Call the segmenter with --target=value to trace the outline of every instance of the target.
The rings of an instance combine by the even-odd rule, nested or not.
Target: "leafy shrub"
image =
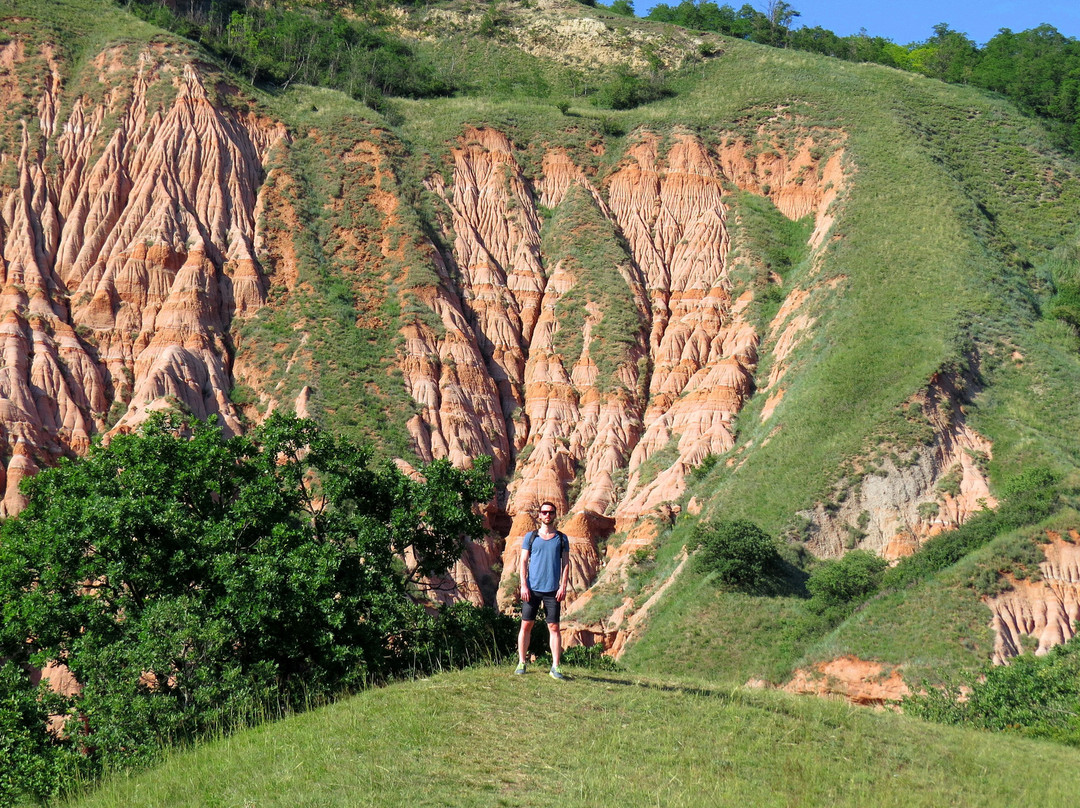
[[[972,585],[976,592],[983,596],[991,597],[1011,588],[1011,582],[1008,576],[1021,580],[1026,579],[1037,581],[1043,577],[1039,564],[1046,558],[1039,544],[1040,540],[1045,543],[1046,538],[1045,533],[1040,530],[1033,534],[1023,533],[1011,537],[999,545],[989,562],[979,565],[973,578]]]
[[[747,520],[713,522],[702,522],[694,530],[694,541],[699,546],[696,563],[701,571],[714,573],[724,583],[743,588],[752,586],[765,576],[778,568],[781,560],[774,540],[758,526]]]
[[[708,476],[711,471],[715,468],[721,457],[714,453],[709,453],[704,457],[699,465],[691,469],[691,474],[695,480],[701,480]]]
[[[961,686],[956,684],[943,689],[927,687],[924,693],[908,697],[904,702],[905,711],[924,718],[942,723],[959,724],[995,731],[1013,731],[1028,736],[1045,738],[1080,747],[1080,638],[1074,637],[1068,642],[1054,648],[1041,657],[1026,653],[1015,658],[1006,666],[988,666],[964,686],[967,696],[960,700]]]
[[[667,97],[673,94],[658,75],[640,76],[624,66],[620,66],[613,77],[600,86],[593,98],[594,105],[612,110],[626,110]]]
[[[837,560],[823,561],[811,571],[806,587],[811,594],[809,605],[812,610],[820,614],[831,612],[847,612],[874,594],[877,590],[888,563],[883,559],[865,550],[853,550]]]
[[[494,37],[500,28],[507,27],[510,23],[510,18],[497,0],[493,0],[483,15],[480,22],[477,33],[482,37]]]
[[[613,671],[618,669],[618,665],[614,658],[603,653],[604,649],[600,646],[587,646],[577,645],[563,650],[560,660],[565,664],[597,670]]]
[[[57,785],[78,760],[78,751],[70,744],[60,744],[43,731],[52,709],[59,709],[58,704],[50,708],[50,701],[57,701],[46,686],[32,686],[24,669],[11,660],[0,664],[0,785],[0,805],[15,805],[19,798],[25,796],[42,802],[55,793]]]
[[[423,468],[424,480],[411,480],[390,464],[375,464],[371,450],[330,437],[310,422],[275,414],[250,437],[225,439],[217,427],[157,415],[136,435],[117,435],[107,447],[95,446],[84,461],[64,461],[23,483],[30,503],[18,517],[4,522],[0,536],[0,658],[9,660],[0,690],[0,723],[18,761],[20,788],[43,795],[59,788],[57,764],[77,740],[85,751],[79,765],[86,773],[153,759],[162,744],[225,729],[276,704],[279,711],[318,702],[341,691],[435,664],[466,661],[486,651],[510,647],[505,620],[453,606],[432,617],[412,593],[429,576],[442,573],[460,557],[466,538],[483,532],[474,505],[491,497],[492,488],[485,461],[464,473],[443,460]],[[47,705],[28,689],[30,669],[62,659],[82,687],[80,693],[47,706],[48,713],[72,716],[62,738],[46,734],[40,718]]]
[[[493,609],[476,608],[466,600],[440,607],[434,615],[428,614],[418,623],[415,641],[409,644],[413,660],[412,667],[419,669],[451,668],[504,658],[514,652],[517,642],[517,625],[514,619]]]

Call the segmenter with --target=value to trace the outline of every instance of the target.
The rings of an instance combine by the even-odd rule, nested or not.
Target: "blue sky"
[[[934,24],[944,22],[954,29],[965,33],[981,46],[1003,28],[1020,31],[1034,27],[1046,21],[1067,36],[1080,38],[1080,0],[1037,2],[1033,0],[905,0],[899,2],[880,2],[861,0],[789,0],[791,6],[802,14],[793,22],[793,28],[821,26],[841,36],[858,33],[862,27],[872,36],[882,36],[901,44],[926,40],[933,32]],[[644,16],[660,0],[635,0],[634,7],[638,16]],[[719,5],[728,4],[737,9],[743,5],[743,0],[712,0]],[[751,0],[750,4],[761,11],[765,9],[767,0]],[[681,0],[663,0],[674,7]]]

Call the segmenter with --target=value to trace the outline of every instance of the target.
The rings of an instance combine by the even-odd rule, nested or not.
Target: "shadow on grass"
[[[797,565],[783,558],[778,558],[768,570],[754,581],[743,583],[717,583],[721,587],[730,591],[737,591],[747,595],[759,597],[794,597],[807,600],[810,596],[806,585],[810,574]]]
[[[588,673],[572,677],[576,679],[595,683],[653,690],[661,692],[678,693],[684,695],[729,700],[733,700],[733,692],[729,689],[723,689],[701,686],[668,684],[636,680],[618,679],[596,674]]]

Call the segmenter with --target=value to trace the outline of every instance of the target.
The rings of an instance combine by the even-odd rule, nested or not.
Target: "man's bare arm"
[[[528,600],[529,596],[527,572],[528,570],[528,562],[530,555],[530,551],[523,548],[520,558],[519,567],[520,590],[519,594],[522,601]]]
[[[568,584],[570,566],[569,563],[569,552],[565,555],[561,556],[561,562],[560,587],[557,593],[557,600],[561,602],[565,597]]]

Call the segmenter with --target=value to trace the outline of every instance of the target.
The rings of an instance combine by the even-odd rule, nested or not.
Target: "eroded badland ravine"
[[[18,483],[45,465],[86,451],[93,437],[135,428],[157,409],[179,407],[236,433],[279,408],[326,420],[342,414],[319,385],[319,318],[303,302],[316,293],[304,246],[316,224],[355,300],[355,329],[392,347],[385,363],[361,385],[402,429],[411,453],[393,452],[401,465],[445,457],[460,465],[490,454],[500,493],[487,510],[490,534],[457,564],[439,597],[508,607],[521,537],[543,499],[557,503],[572,545],[571,643],[602,644],[618,654],[641,626],[664,581],[582,619],[596,592],[618,593],[630,565],[684,509],[697,514],[707,503],[687,497],[694,469],[716,460],[735,470],[759,447],[738,438],[734,422],[752,396],[765,402],[752,416],[776,434],[786,393],[799,382],[801,355],[815,339],[821,301],[845,295],[848,275],[824,267],[862,169],[844,128],[815,123],[780,103],[755,121],[717,121],[709,138],[690,125],[642,125],[624,137],[608,137],[583,122],[558,143],[530,142],[490,121],[462,125],[418,174],[424,188],[410,186],[401,166],[424,162],[385,126],[347,115],[348,128],[285,121],[185,45],[168,38],[108,45],[72,66],[53,41],[12,30],[0,48],[0,108],[6,109],[0,163],[1,514],[16,514],[24,504]],[[883,461],[850,498],[801,511],[813,528],[807,549],[834,558],[856,545],[892,560],[912,553],[927,539],[996,504],[985,468],[995,446],[967,423],[952,376],[927,377],[906,402],[932,429],[922,452]],[[1023,650],[1022,635],[1037,636],[1041,650],[1069,638],[1080,615],[1080,564],[1075,537],[1049,536],[1042,577],[991,598],[997,662]],[[782,279],[763,274],[735,200],[745,193],[765,198],[789,220],[805,222],[808,271],[765,320],[754,321],[755,298]],[[813,692],[833,678],[857,701],[880,702],[904,691],[880,666],[839,660],[790,686]],[[316,223],[309,204],[313,182],[326,194]],[[316,177],[315,165],[333,166],[333,176]],[[262,327],[286,317],[285,329]]]

